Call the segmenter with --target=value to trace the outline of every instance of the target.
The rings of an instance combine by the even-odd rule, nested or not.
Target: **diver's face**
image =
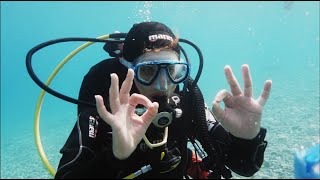
[[[139,57],[134,61],[134,65],[139,67],[140,69],[135,72],[134,82],[139,92],[147,97],[151,100],[154,100],[153,97],[158,96],[171,96],[173,93],[177,85],[170,80],[169,74],[171,74],[174,69],[172,70],[165,65],[162,64],[166,62],[171,63],[179,62],[179,58],[177,54],[173,51],[169,50],[162,50],[158,52],[147,52]]]

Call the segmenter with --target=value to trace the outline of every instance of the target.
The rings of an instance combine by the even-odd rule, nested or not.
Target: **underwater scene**
[[[117,31],[127,33],[134,23],[156,21],[164,23],[180,38],[187,39],[198,46],[203,56],[203,68],[198,83],[206,103],[210,109],[217,93],[222,89],[230,90],[223,70],[226,65],[230,66],[241,87],[243,87],[241,67],[244,63],[249,65],[253,86],[253,96],[256,100],[261,94],[266,80],[272,80],[272,89],[268,100],[263,109],[261,126],[267,129],[266,139],[268,143],[260,170],[250,178],[255,179],[296,179],[294,162],[295,154],[320,143],[320,134],[319,105],[320,101],[319,88],[319,1],[271,1],[224,2],[142,1],[122,1],[91,2],[87,1],[19,2],[1,1],[1,179],[53,179],[47,165],[52,166],[56,171],[62,154],[58,153],[65,143],[77,119],[77,105],[58,98],[48,93],[41,94],[42,90],[29,75],[26,65],[26,58],[29,51],[41,43],[61,38],[73,37],[94,38],[113,33]],[[110,57],[103,49],[104,43],[94,43],[71,58],[51,80],[50,88],[69,97],[77,98],[83,78],[94,64]],[[34,72],[43,83],[48,81],[64,58],[85,42],[65,42],[48,46],[35,53],[32,58],[32,65]],[[191,65],[191,77],[195,78],[200,64],[197,52],[189,46],[182,44],[189,57]],[[320,172],[319,152],[315,151],[315,157],[318,163],[316,171]],[[233,173],[234,180],[247,178]],[[47,163],[43,162],[40,153],[46,155]],[[39,117],[39,131],[37,131],[36,117]],[[43,95],[43,102],[38,101]],[[38,150],[41,144],[43,151]]]

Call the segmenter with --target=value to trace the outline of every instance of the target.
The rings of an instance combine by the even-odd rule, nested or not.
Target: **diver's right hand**
[[[123,83],[119,93],[119,83],[118,76],[114,73],[110,75],[111,77],[111,86],[109,90],[109,100],[112,113],[108,112],[104,105],[104,102],[102,96],[98,95],[95,96],[96,100],[96,104],[97,110],[101,118],[112,127],[112,138],[113,144],[112,144],[114,156],[119,159],[127,159],[136,148],[138,144],[142,139],[146,132],[149,126],[156,115],[158,111],[158,103],[154,102],[153,104],[146,96],[139,94],[132,94],[130,97],[130,90],[133,84],[134,72],[132,69],[128,69],[128,73],[126,78]],[[138,104],[144,105],[148,109],[145,113],[139,116],[135,113],[135,109]]]

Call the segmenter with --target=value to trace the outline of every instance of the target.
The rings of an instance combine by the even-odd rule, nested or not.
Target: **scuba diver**
[[[60,151],[62,156],[54,179],[75,178],[196,178],[232,178],[231,171],[246,177],[253,176],[262,166],[265,150],[267,146],[266,135],[266,129],[261,126],[262,110],[269,96],[271,89],[271,80],[266,81],[261,95],[256,101],[252,96],[252,83],[248,65],[242,65],[242,71],[244,82],[244,90],[241,89],[229,65],[224,69],[232,94],[225,90],[221,90],[214,99],[212,109],[208,108],[196,83],[190,76],[190,63],[187,57],[182,58],[182,54],[186,55],[184,51],[179,44],[179,40],[166,25],[158,22],[141,22],[133,25],[123,41],[117,41],[106,43],[104,49],[112,57],[102,61],[93,66],[83,79],[78,99],[95,104],[95,107],[79,104],[77,121],[65,144]],[[225,110],[219,106],[222,100],[225,105]],[[194,148],[188,147],[190,143]]]

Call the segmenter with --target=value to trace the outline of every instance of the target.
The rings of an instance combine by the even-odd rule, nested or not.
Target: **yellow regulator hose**
[[[46,92],[47,91],[42,90],[40,94],[36,105],[36,109],[34,119],[34,133],[37,149],[43,163],[52,176],[55,176],[56,172],[48,160],[43,149],[40,136],[40,130],[39,126],[40,120],[40,113],[44,96]],[[58,72],[63,66],[66,63],[74,56],[82,50],[87,47],[93,44],[95,42],[86,42],[80,46],[63,59],[50,75],[46,82],[46,86],[49,86],[51,82]],[[97,37],[97,39],[108,39],[110,35],[102,35],[104,36]]]

